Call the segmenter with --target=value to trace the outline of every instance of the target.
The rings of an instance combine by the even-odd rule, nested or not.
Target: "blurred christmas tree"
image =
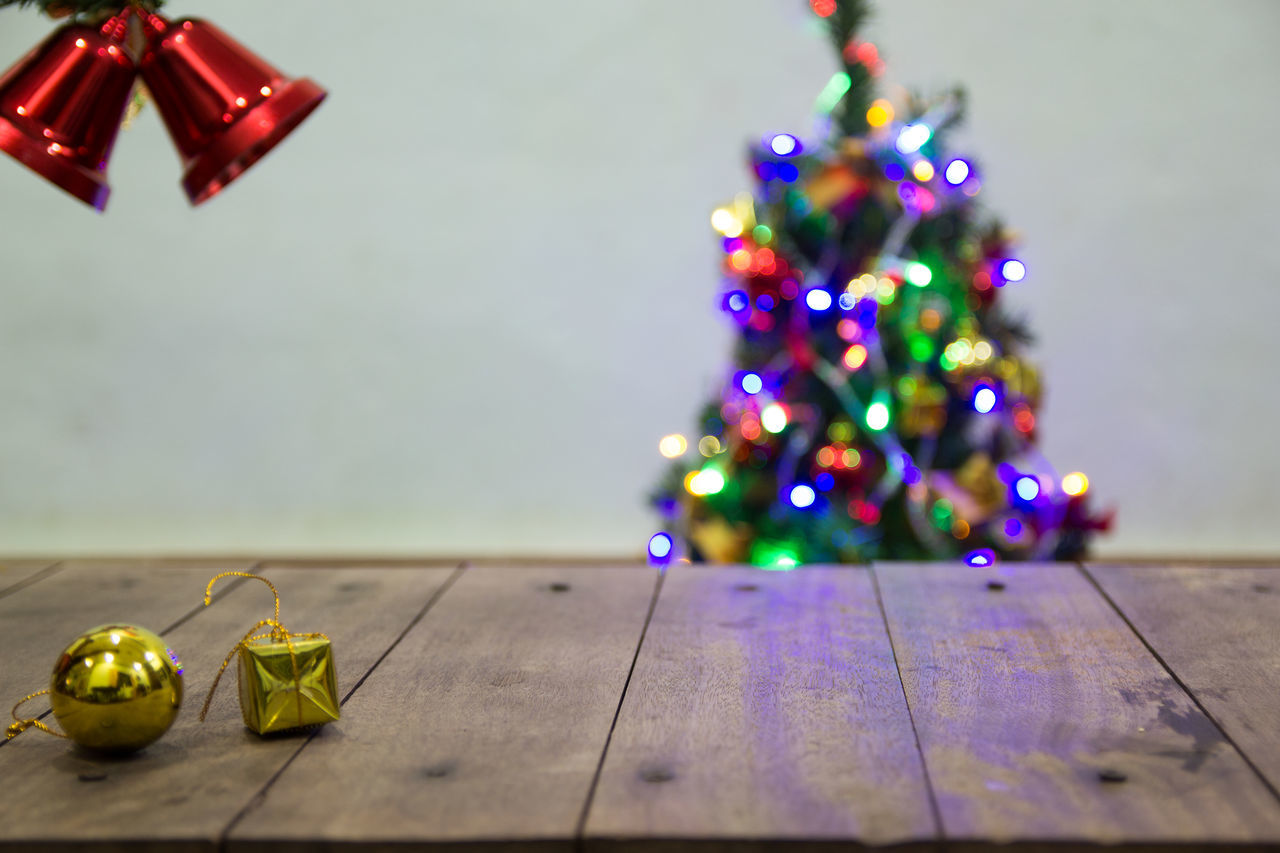
[[[1078,472],[1059,478],[1035,448],[1036,412],[1042,394],[1036,371],[1021,355],[1029,335],[999,305],[1001,288],[1021,282],[1028,271],[1010,252],[1009,236],[998,222],[982,221],[975,206],[981,180],[972,162],[946,153],[943,137],[962,117],[961,93],[896,106],[875,96],[874,81],[883,68],[875,46],[856,38],[867,9],[864,0],[811,0],[812,11],[827,22],[843,66],[819,96],[819,111],[829,116],[830,138],[814,147],[789,134],[772,135],[749,154],[758,188],[712,213],[712,225],[723,237],[725,285],[721,307],[741,332],[722,394],[703,411],[693,447],[679,434],[663,439],[662,454],[677,460],[654,500],[672,526],[650,540],[650,556],[659,563],[685,552],[693,559],[785,567],[799,563],[899,559],[1078,558],[1091,531],[1107,526],[1086,511],[1087,478]]]

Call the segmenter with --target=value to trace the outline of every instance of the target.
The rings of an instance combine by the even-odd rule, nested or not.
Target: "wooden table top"
[[[913,850],[1280,849],[1280,568],[1190,566],[877,564],[871,567],[806,567],[778,574],[743,567],[413,564],[103,560],[0,562],[0,703],[46,686],[55,658],[73,637],[103,622],[128,621],[161,632],[183,659],[187,699],[171,731],[135,757],[105,759],[33,730],[0,745],[0,848],[42,850],[287,850],[536,847],[551,849],[743,849],[894,845]],[[263,739],[243,728],[233,685],[221,688],[203,725],[196,713],[224,655],[254,622],[270,613],[270,593],[249,580],[228,579],[210,607],[202,607],[203,584],[218,570],[261,572],[281,589],[283,622],[293,631],[323,631],[332,638],[342,700],[342,720],[311,732]]]

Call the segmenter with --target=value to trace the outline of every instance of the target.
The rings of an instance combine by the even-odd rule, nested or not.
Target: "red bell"
[[[149,42],[139,64],[142,75],[183,161],[183,186],[193,206],[206,201],[250,167],[301,123],[326,96],[326,92],[308,78],[290,80],[207,21],[188,19],[172,22],[152,13],[140,13]]]
[[[107,161],[128,104],[136,74],[135,65],[123,49],[130,12],[126,9],[99,27],[69,25],[59,28],[0,78],[0,148],[42,176],[99,211],[104,210],[110,191],[106,176]]]

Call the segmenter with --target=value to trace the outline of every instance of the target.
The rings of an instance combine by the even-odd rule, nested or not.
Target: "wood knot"
[[[759,590],[759,585],[752,583],[741,583],[734,587],[735,590],[741,592],[754,592]]]
[[[558,593],[564,593],[570,591],[571,587],[570,583],[560,582],[554,582],[548,585],[549,592]]]
[[[423,777],[430,779],[438,779],[447,777],[453,775],[456,771],[456,763],[451,761],[447,761],[425,767],[421,772]]]
[[[1005,589],[1006,585],[1003,581],[997,580],[988,580],[986,583],[986,588],[991,591],[1000,591]]]
[[[79,781],[86,782],[94,782],[105,781],[108,777],[108,773],[101,771],[88,771],[77,774]]]
[[[1252,587],[1253,591],[1259,593],[1267,593],[1272,592],[1272,586],[1265,584],[1254,584]]]
[[[642,781],[652,784],[660,784],[674,780],[675,774],[671,769],[664,767],[648,767],[640,769],[638,776]]]
[[[1120,771],[1111,768],[1107,768],[1098,771],[1098,778],[1101,782],[1108,783],[1119,783],[1127,781],[1127,775]]]

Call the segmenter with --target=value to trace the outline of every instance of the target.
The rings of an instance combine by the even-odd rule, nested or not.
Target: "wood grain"
[[[356,692],[329,736],[310,745],[231,832],[231,850],[319,849],[338,843],[417,845],[468,842],[540,843],[571,850],[574,830],[599,761],[642,630],[658,574],[637,566],[626,569],[588,568],[469,568]]]
[[[756,839],[786,842],[845,840],[872,845],[933,838],[937,832],[916,744],[889,642],[866,568],[809,567],[784,574],[740,568],[676,566],[669,569],[614,732],[585,830],[589,846],[600,848],[612,841],[670,839],[734,842]]]
[[[47,573],[56,566],[56,561],[48,560],[23,560],[0,560],[0,598],[7,596],[32,580],[43,572]]]
[[[189,849],[215,849],[225,829],[306,742],[307,734],[262,738],[244,729],[236,697],[235,672],[226,677],[205,724],[198,723],[198,709],[224,655],[255,621],[271,614],[271,592],[256,581],[244,581],[165,635],[185,663],[186,698],[179,719],[165,736],[132,758],[114,760],[95,756],[58,740],[29,731],[0,752],[0,778],[23,780],[5,789],[6,818],[0,822],[0,841],[20,846],[42,840],[44,849],[72,849],[89,841],[127,846],[143,841]],[[392,645],[451,574],[449,569],[400,570],[350,569],[269,572],[282,596],[281,620],[291,631],[325,631],[332,639],[341,692],[348,692]],[[177,589],[183,603],[200,606],[208,570],[157,573],[152,570],[120,570],[110,574],[116,587],[130,580],[146,591],[168,598]],[[342,737],[329,728],[318,730],[316,743]]]
[[[1280,640],[1280,568],[1169,568],[1090,565],[1087,570],[1159,656],[1273,786],[1280,790]]]
[[[948,839],[995,841],[1227,844],[1280,841],[1280,804],[1075,565],[1005,564],[996,570],[944,564],[876,564],[875,571],[907,694]],[[999,577],[1005,588],[988,589],[987,579]]]

